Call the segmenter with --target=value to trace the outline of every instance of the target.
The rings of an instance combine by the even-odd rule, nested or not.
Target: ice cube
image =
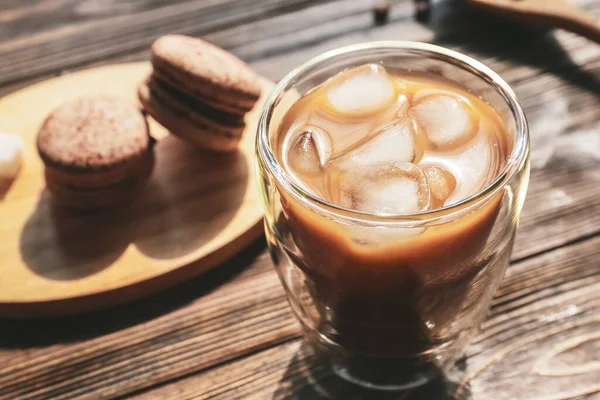
[[[397,162],[393,163],[383,164],[350,168],[340,173],[337,178],[338,198],[333,200],[345,208],[378,214],[407,214],[422,211],[428,208],[430,195],[426,177],[419,167],[407,162]]]
[[[324,166],[328,161],[331,155],[332,149],[331,141],[327,133],[320,129],[315,127],[305,128],[299,135],[293,135],[291,139],[293,143],[287,147],[287,161],[292,170],[298,173],[310,175],[314,175],[319,174]]]
[[[431,195],[431,208],[438,208],[443,206],[446,200],[454,190],[456,186],[456,179],[450,172],[439,166],[435,165],[422,166],[423,171],[427,179]]]
[[[492,151],[493,145],[490,141],[492,136],[488,133],[483,128],[463,152],[455,156],[452,162],[454,167],[453,174],[456,178],[457,184],[455,190],[445,203],[450,204],[459,201],[475,193],[491,180],[495,174],[495,168],[497,163],[494,152]]]
[[[409,113],[417,122],[433,145],[443,150],[457,147],[471,139],[476,133],[478,129],[479,119],[477,115],[471,108],[467,101],[457,96],[446,94],[432,95],[423,97],[412,106]]]
[[[441,166],[450,173],[455,178],[456,184],[454,189],[449,195],[444,204],[449,205],[465,198],[473,194],[483,187],[496,173],[496,167],[498,163],[492,150],[494,145],[491,140],[494,136],[486,130],[490,129],[485,125],[481,124],[480,132],[465,146],[458,152],[453,153],[441,152],[429,152],[423,159],[422,163],[433,164]]]
[[[404,119],[390,126],[385,127],[373,133],[367,141],[356,148],[345,153],[336,160],[336,164],[343,168],[348,168],[352,166],[359,166],[372,165],[382,163],[391,163],[399,161],[406,162],[414,162],[416,154],[415,129],[412,119]]]
[[[307,124],[311,126],[317,126],[329,134],[333,147],[332,158],[337,157],[349,149],[355,146],[355,144],[369,134],[372,130],[373,121],[369,120],[349,120],[346,118],[339,118],[329,113],[313,111],[307,120]]]
[[[346,71],[336,78],[325,88],[329,104],[336,112],[346,116],[366,116],[381,111],[387,106],[391,104],[395,96],[395,90],[392,82],[383,68],[375,64],[369,64]]]

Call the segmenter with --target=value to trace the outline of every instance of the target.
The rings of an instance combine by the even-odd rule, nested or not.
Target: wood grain
[[[257,255],[265,248],[262,240],[232,262],[182,286],[146,301],[79,317],[34,321],[3,321],[0,341],[4,346],[0,353],[0,359],[8,361],[0,365],[0,399],[26,398],[39,399],[68,397],[89,398],[110,398],[194,372],[290,338],[297,335],[298,329],[288,309],[281,286],[273,272],[267,254]],[[41,347],[34,354],[17,349],[30,346]],[[248,260],[254,260],[255,268],[243,270]]]
[[[38,2],[10,0],[0,11],[22,13],[9,24],[0,23],[0,95],[40,79],[87,66],[148,58],[147,44],[166,31],[193,33],[233,51],[266,77],[277,81],[295,66],[324,51],[362,41],[392,39],[431,41],[459,50],[486,63],[502,75],[517,92],[531,124],[533,172],[513,258],[522,261],[510,268],[508,289],[501,290],[481,337],[470,347],[469,372],[481,370],[474,375],[469,396],[476,399],[516,398],[521,399],[551,398],[546,389],[573,399],[599,399],[600,394],[591,392],[590,377],[572,366],[594,367],[600,356],[594,338],[585,336],[598,329],[600,324],[578,318],[590,316],[597,301],[597,255],[589,250],[597,244],[600,209],[598,139],[600,48],[573,34],[529,28],[470,9],[459,0],[436,1],[429,21],[420,24],[412,19],[414,8],[409,1],[395,2],[388,25],[375,27],[368,1],[356,0],[279,2],[266,0],[225,0],[161,2],[145,0],[114,2],[49,0],[52,6],[60,4],[60,12],[38,10]],[[260,241],[236,259],[183,286],[132,304],[79,317],[34,321],[0,320],[0,399],[111,398],[137,392],[153,398],[258,398],[322,398],[306,383],[298,327],[286,306],[282,290]],[[572,376],[560,378],[554,386],[543,360],[536,367],[544,376],[529,368],[541,358],[571,345],[567,337],[588,339],[581,345],[564,351],[552,359],[560,372],[570,367]],[[573,2],[600,16],[599,0],[579,0]],[[440,398],[439,385],[432,392],[413,394],[413,398]],[[344,399],[361,398],[357,391],[342,392]],[[72,11],[84,6],[89,10],[84,16]],[[248,14],[255,5],[264,13]],[[515,383],[524,376],[528,387]],[[548,330],[547,339],[534,339]],[[523,351],[509,347],[518,342]],[[551,335],[552,329],[567,329]]]
[[[85,386],[90,397],[119,395],[143,389],[150,378],[154,385],[216,365],[263,348],[267,348],[299,336],[299,329],[286,303],[284,294],[266,253],[246,271],[251,277],[244,275],[215,290],[210,296],[198,297],[193,304],[180,310],[181,314],[169,314],[148,322],[141,328],[128,328],[106,335],[99,332],[97,338],[86,340],[76,345],[54,346],[50,349],[40,349],[34,353],[12,350],[0,353],[0,361],[4,355],[11,358],[11,368],[0,370],[0,377],[5,376],[10,385],[4,387],[0,379],[0,398],[21,395],[27,398],[36,398],[63,393],[81,395],[81,387]],[[24,330],[47,331],[50,326],[63,324],[61,320],[50,320],[28,325],[11,321],[3,322],[9,333],[4,338],[0,335],[0,342],[28,347],[36,344],[35,335],[19,338],[17,333]],[[528,199],[548,193],[548,187],[562,187],[571,180],[568,170],[559,170],[552,181],[548,176],[532,181]],[[76,338],[83,336],[81,325],[89,323],[91,316],[69,319],[67,325],[54,336],[53,340],[62,341],[67,333]],[[545,229],[537,230],[533,222],[528,226],[523,222],[519,234],[541,249],[546,237]],[[566,212],[564,202],[547,202],[539,215]],[[536,278],[537,270],[529,281],[516,280],[513,287],[519,287],[526,291],[541,287]],[[91,319],[97,324],[112,324],[113,312],[99,313]],[[39,392],[33,392],[28,384],[32,380],[49,385]],[[558,231],[564,223],[564,217],[544,222]],[[169,294],[156,296],[153,301],[174,304]],[[592,189],[598,185],[584,186],[577,180],[572,193],[577,193],[577,188]],[[128,313],[121,308],[115,311],[117,316]],[[253,304],[253,312],[248,311],[245,304]],[[560,271],[552,279],[562,279]],[[136,307],[132,310],[143,308],[143,302]],[[212,321],[208,327],[201,321]],[[523,221],[528,221],[526,208]],[[94,371],[91,379],[86,371]],[[531,212],[538,210],[533,203]],[[582,198],[593,198],[593,193]],[[140,364],[144,366],[143,371],[139,371]]]
[[[24,166],[0,203],[1,236],[5,238],[0,245],[0,257],[5,264],[0,286],[0,315],[18,317],[64,314],[104,307],[143,296],[201,273],[225,260],[262,234],[262,208],[253,171],[254,143],[259,112],[264,98],[274,86],[271,82],[262,79],[263,96],[246,116],[246,125],[239,151],[229,155],[212,155],[199,152],[172,136],[160,124],[150,121],[151,135],[158,140],[154,148],[155,166],[149,183],[141,197],[131,207],[111,213],[83,214],[52,207],[50,196],[44,190],[43,164],[37,154],[35,143],[38,127],[53,108],[70,98],[91,93],[104,93],[136,101],[137,86],[152,70],[148,62],[100,67],[52,79],[12,94],[0,100],[0,130],[20,134],[26,145]]]
[[[55,12],[70,22],[66,24],[47,27],[40,32],[0,43],[0,51],[6,57],[0,65],[0,85],[31,78],[48,70],[59,70],[118,55],[127,54],[140,49],[147,50],[154,39],[163,34],[175,33],[201,35],[209,31],[268,17],[276,13],[315,3],[315,0],[293,0],[286,2],[275,0],[264,0],[257,2],[250,0],[228,0],[212,1],[197,0],[193,1],[180,1],[165,6],[161,2],[147,3],[138,1],[139,6],[124,9],[107,4],[102,6],[91,1],[83,2],[67,2]],[[34,25],[37,21],[33,15],[25,16],[26,22]],[[93,18],[98,14],[102,18]]]
[[[464,372],[458,373],[455,382],[445,383],[438,381],[403,396],[386,396],[381,393],[363,391],[345,384],[325,371],[303,346],[302,341],[292,341],[285,344],[133,397],[146,400],[166,398],[189,399],[324,399],[323,392],[328,392],[336,398],[371,399],[449,399],[451,394],[461,399],[474,398],[506,400],[513,399],[543,399],[554,400],[579,398],[583,396],[600,393],[598,378],[600,371],[599,355],[600,336],[598,332],[600,297],[600,236],[552,251],[541,256],[512,265],[496,297],[495,303],[478,336],[470,346]]]

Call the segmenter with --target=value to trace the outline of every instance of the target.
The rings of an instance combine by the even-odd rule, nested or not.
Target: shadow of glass
[[[148,257],[163,259],[180,257],[197,249],[221,232],[236,214],[243,200],[247,185],[249,171],[245,155],[240,151],[229,154],[217,154],[198,151],[173,136],[167,136],[158,143],[156,149],[157,154],[155,172],[147,192],[152,194],[141,199],[135,211],[136,229],[135,246]]]
[[[441,373],[435,378],[420,387],[401,391],[383,391],[368,389],[351,383],[335,375],[327,365],[314,354],[307,344],[303,343],[288,365],[285,374],[279,382],[278,388],[271,399],[276,400],[319,400],[323,399],[346,400],[463,400],[471,400],[472,396],[468,386],[457,384]],[[460,380],[460,372],[457,368],[453,380]]]
[[[98,337],[143,323],[168,313],[193,302],[239,275],[265,250],[265,241],[261,238],[222,265],[215,268],[198,277],[156,294],[119,306],[80,315],[65,317],[32,319],[24,320],[4,318],[0,318],[0,349],[28,348],[84,340]]]
[[[600,94],[600,78],[593,73],[585,70],[575,62],[554,36],[551,30],[524,22],[517,21],[484,12],[459,0],[447,0],[435,3],[432,8],[430,18],[423,24],[435,32],[435,42],[443,46],[459,49],[478,58],[487,57],[500,58],[518,65],[526,65],[555,75],[567,82],[591,93]]]

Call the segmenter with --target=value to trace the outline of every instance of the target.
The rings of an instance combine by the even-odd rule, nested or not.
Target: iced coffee
[[[430,372],[442,352],[460,345],[486,307],[508,261],[513,231],[491,235],[498,218],[507,219],[505,191],[490,192],[475,205],[473,201],[503,173],[516,141],[498,112],[484,99],[459,83],[435,74],[367,63],[342,70],[299,97],[281,119],[273,133],[273,152],[280,166],[303,197],[315,200],[309,205],[281,185],[276,185],[282,210],[274,224],[281,256],[291,265],[289,273],[279,272],[294,307],[309,334],[325,348],[340,373],[357,382],[382,387],[414,381]],[[503,247],[491,248],[495,240]]]

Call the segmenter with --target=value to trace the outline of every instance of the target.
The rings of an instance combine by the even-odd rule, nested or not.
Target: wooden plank
[[[537,32],[527,32],[523,46],[506,45],[513,41],[498,39],[496,31],[523,33],[519,26],[492,19],[460,5],[437,4],[434,21],[428,25],[422,25],[412,20],[413,7],[410,2],[403,2],[392,8],[391,23],[382,27],[374,27],[369,3],[357,0],[341,0],[307,7],[299,3],[296,8],[276,9],[280,13],[269,18],[220,24],[213,18],[194,19],[192,28],[186,30],[166,15],[163,27],[151,18],[161,10],[151,10],[146,18],[152,22],[137,21],[137,16],[124,15],[118,20],[109,19],[82,26],[69,26],[68,31],[48,32],[19,41],[8,41],[0,45],[0,82],[8,83],[39,75],[50,76],[60,70],[77,69],[84,65],[95,65],[109,62],[147,59],[149,45],[156,36],[172,31],[197,35],[231,51],[251,63],[257,71],[270,78],[276,80],[301,63],[322,52],[345,45],[372,40],[386,40],[399,38],[404,40],[435,41],[464,51],[495,67],[500,73],[508,68],[533,77],[540,69],[510,65],[502,66],[503,60],[529,55],[526,61],[537,60],[538,65],[550,68],[555,64],[563,64],[567,57],[553,41]],[[126,32],[118,28],[135,17],[138,24],[152,25],[151,32],[140,37],[136,45],[128,44]],[[485,38],[485,46],[471,45],[465,34]],[[573,35],[568,35],[564,45],[568,47],[580,42]],[[579,46],[571,50],[589,55],[591,46]],[[97,36],[95,30],[120,32],[108,37]],[[173,19],[189,10],[174,6]],[[42,58],[35,49],[39,47],[52,49]],[[537,49],[532,56],[524,52],[524,48]],[[79,60],[73,64],[69,53],[74,53]],[[572,57],[585,61],[584,57],[568,52]],[[11,83],[11,91],[22,85],[17,83]],[[21,75],[9,77],[7,73]],[[115,46],[122,46],[120,52]],[[0,93],[8,93],[1,89]]]
[[[182,1],[159,8],[156,3],[138,0],[124,10],[97,6],[92,15],[72,21],[67,27],[63,25],[18,39],[6,40],[0,44],[0,82],[6,83],[63,69],[69,69],[98,60],[119,59],[137,52],[140,58],[146,56],[149,44],[159,35],[171,32],[199,35],[233,52],[250,61],[263,60],[255,66],[270,78],[277,79],[300,62],[324,51],[341,45],[370,40],[394,39],[432,41],[463,49],[482,58],[482,53],[523,57],[544,66],[550,61],[563,63],[566,57],[551,57],[563,52],[545,36],[480,13],[460,4],[441,3],[435,7],[434,17],[428,25],[422,25],[412,20],[413,5],[406,1],[395,5],[390,16],[391,24],[374,28],[370,5],[361,0],[343,0],[321,4],[307,0],[297,0],[284,6],[274,0],[263,0],[259,3],[242,0]],[[19,28],[2,27],[8,33],[21,30],[26,26],[37,27],[30,21],[20,21]],[[578,2],[583,5],[597,7],[597,3],[592,0]],[[483,36],[483,40],[474,42],[469,38]],[[62,13],[78,14],[67,7]],[[520,40],[520,45],[515,47],[512,39]],[[500,37],[495,33],[500,30],[506,33]],[[273,68],[277,69],[271,74],[265,73]],[[51,4],[67,0],[52,0]],[[542,42],[545,46],[534,46]]]
[[[239,20],[230,20],[236,16],[228,13],[226,20],[203,14],[204,8],[199,6],[194,10],[204,18],[193,18],[191,28],[187,29],[174,19],[183,14],[187,19],[190,9],[182,6],[173,6],[171,18],[165,17],[164,26],[157,24],[153,17],[162,10],[147,10],[150,27],[144,30],[153,30],[151,34],[140,37],[141,42],[132,46],[120,37],[125,34],[118,28],[128,24],[122,20],[138,19],[138,15],[126,15],[116,22],[112,19],[98,22],[93,21],[80,25],[71,25],[17,40],[8,40],[0,45],[0,96],[35,82],[70,71],[117,62],[139,61],[149,59],[149,46],[155,38],[166,33],[182,33],[199,36],[244,57],[243,48],[253,49],[255,42],[268,43],[270,38],[281,36],[283,32],[294,32],[301,20],[304,27],[313,26],[310,21],[318,17],[322,27],[327,20],[322,18],[337,19],[344,13],[361,12],[368,17],[370,9],[368,2],[353,0],[344,0],[333,3],[320,2],[314,7],[301,7],[304,3],[289,3],[283,8],[277,8],[265,19],[256,18],[246,22]],[[104,38],[97,44],[96,31],[118,31],[118,35]],[[39,47],[52,47],[53,51],[41,59],[37,53]],[[236,10],[240,9],[240,15],[244,15],[244,4],[236,4]],[[97,57],[97,47],[104,53],[104,57]],[[119,48],[127,47],[127,51],[114,50],[115,45]],[[213,14],[223,13],[223,8],[218,8]],[[15,68],[15,62],[22,62],[19,68]],[[208,6],[212,4],[202,1],[202,5]],[[327,24],[335,29],[338,24]],[[72,48],[79,48],[70,55]],[[266,51],[261,46],[257,51]],[[73,62],[72,57],[77,57],[77,62]],[[88,37],[95,37],[94,41],[90,41]],[[81,36],[81,42],[76,41]],[[6,72],[14,74],[7,76]],[[275,15],[278,11],[283,14]]]
[[[45,320],[17,321],[2,320],[0,334],[0,399],[28,398],[33,399],[77,397],[82,398],[111,398],[119,394],[178,377],[239,356],[245,353],[286,340],[297,335],[298,328],[288,309],[281,286],[274,273],[266,253],[260,254],[264,248],[264,241],[259,241],[226,265],[186,284],[145,301],[114,309],[78,317]],[[254,260],[254,268],[244,269],[249,260]]]
[[[14,40],[0,44],[9,54],[0,58],[0,66],[13,75],[0,75],[1,82],[55,73],[57,69],[147,57],[151,36],[178,26],[185,32],[200,34],[249,60],[254,68],[272,78],[279,78],[303,61],[325,50],[360,41],[396,38],[437,41],[462,50],[482,60],[497,70],[513,85],[524,104],[532,125],[534,169],[515,253],[518,260],[597,233],[600,199],[597,153],[592,145],[580,147],[580,143],[593,143],[599,106],[594,77],[600,63],[599,49],[569,34],[546,35],[517,29],[515,25],[476,15],[453,2],[441,3],[428,27],[411,21],[412,8],[408,2],[393,8],[390,25],[373,28],[367,2],[345,0],[302,9],[274,8],[275,17],[237,23],[225,29],[226,17],[200,20],[198,14],[176,6],[155,23],[159,30],[153,32],[152,9],[138,24],[146,31],[124,30],[121,46],[121,25],[127,25],[129,18],[89,21],[22,41]],[[297,337],[298,328],[285,303],[282,291],[265,253],[255,260],[253,266],[236,274],[263,249],[260,244],[253,248],[254,253],[177,289],[125,307],[75,318],[28,322],[0,320],[0,398],[99,397],[108,398],[179,378]],[[95,36],[97,30],[114,30]],[[597,1],[583,3],[597,7]],[[474,37],[483,44],[476,46]]]
[[[196,35],[203,35],[220,29],[266,18],[314,3],[318,0],[292,0],[284,3],[278,0],[240,0],[214,1],[194,0],[131,13],[118,13],[107,18],[87,20],[83,19],[32,35],[22,37],[0,43],[0,86],[47,73],[121,55],[126,55],[137,50],[147,50],[152,42],[159,36],[169,33],[178,33]]]
[[[196,286],[216,280],[212,274],[174,291],[195,300],[184,307],[137,326],[123,327],[120,331],[109,333],[99,332],[97,338],[88,338],[87,324],[112,326],[114,314],[122,321],[160,302],[177,308],[181,303],[171,298],[173,290],[143,302],[91,315],[62,320],[20,322],[1,320],[0,343],[16,349],[0,351],[0,397],[45,398],[49,396],[67,395],[112,396],[143,389],[150,382],[157,384],[210,367],[298,336],[298,327],[287,306],[284,295],[267,255],[263,253],[243,274],[200,298],[196,298]],[[597,201],[600,185],[597,164],[589,160],[583,164],[579,154],[567,154],[560,162],[567,167],[535,172],[520,231],[520,236],[524,242],[521,252],[529,255],[527,246],[547,250],[548,230],[556,235],[565,228],[592,225],[597,233]],[[16,350],[38,345],[35,332],[45,331],[47,344],[64,341],[65,336],[82,341],[75,344],[63,344],[35,350]],[[555,189],[570,193],[568,202],[563,195],[551,195]],[[580,237],[578,231],[563,231],[567,237]],[[237,259],[238,267],[245,264],[244,259]],[[31,381],[39,382],[40,388],[30,385]],[[530,290],[538,290],[539,284]]]
[[[520,262],[512,266],[495,299],[495,304],[479,335],[469,349],[465,373],[458,376],[465,386],[458,390],[458,398],[507,400],[512,399],[582,399],[600,392],[600,385],[597,378],[600,371],[598,356],[600,349],[600,289],[600,235],[591,239],[546,253],[542,256]],[[190,399],[323,399],[323,389],[333,394],[333,398],[350,398],[361,399],[384,398],[422,399],[427,398],[446,399],[448,392],[456,392],[457,388],[452,385],[443,385],[439,381],[401,397],[376,397],[373,392],[361,391],[343,383],[325,371],[305,349],[300,341],[292,341],[197,375],[191,376],[133,397],[146,400],[167,398]]]

